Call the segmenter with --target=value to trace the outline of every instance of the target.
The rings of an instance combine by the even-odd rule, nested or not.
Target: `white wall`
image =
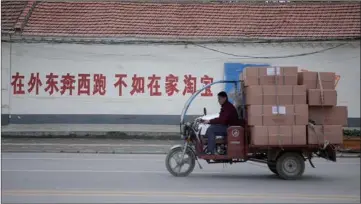
[[[12,45],[11,74],[19,73],[25,75],[25,91],[28,87],[27,83],[32,72],[39,72],[43,83],[43,87],[39,95],[19,95],[15,96],[5,90],[2,90],[2,110],[4,114],[8,109],[11,114],[145,114],[175,115],[180,113],[189,95],[185,97],[179,93],[178,96],[169,97],[164,95],[164,77],[170,73],[179,76],[179,90],[183,92],[183,74],[191,74],[200,77],[206,74],[218,80],[223,79],[224,62],[257,63],[267,63],[275,65],[290,65],[313,71],[326,71],[335,72],[341,76],[337,88],[339,105],[345,105],[349,107],[349,117],[360,117],[360,47],[343,47],[317,54],[306,56],[281,59],[241,59],[190,45],[102,45],[54,44],[20,44],[16,43]],[[45,75],[51,72],[61,75],[68,73],[74,74],[83,73],[102,73],[107,76],[107,96],[62,96],[58,94],[51,96],[43,90],[45,85]],[[324,47],[316,47],[260,45],[220,45],[207,45],[205,46],[226,52],[241,55],[251,55],[272,56],[296,54],[315,51],[326,48]],[[147,90],[147,79],[145,84],[146,94],[130,97],[131,78],[135,74],[147,77],[153,74],[162,76],[161,87],[164,96],[157,97],[149,97]],[[211,112],[219,112],[219,107],[214,97],[198,97],[190,109],[188,114],[201,114],[204,106]],[[2,42],[2,89],[11,88],[8,71],[10,67],[10,45]],[[114,73],[128,73],[128,87],[122,90],[126,94],[122,97],[117,96],[118,90],[113,87],[115,80]],[[211,89],[215,95],[218,91],[222,90],[223,85],[217,85]],[[198,80],[197,88],[202,85]],[[5,108],[10,103],[10,109]],[[77,93],[77,89],[73,92]]]
[[[1,108],[1,113],[4,114],[9,114],[10,112],[10,105],[9,107],[10,101],[10,91],[11,87],[10,82],[10,55],[10,45],[7,43],[2,43],[1,50],[1,103],[2,101]]]

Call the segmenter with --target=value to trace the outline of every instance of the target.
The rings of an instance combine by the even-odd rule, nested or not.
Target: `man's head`
[[[222,105],[226,102],[228,101],[228,97],[226,92],[222,91],[217,94],[218,97],[218,101],[220,105]]]

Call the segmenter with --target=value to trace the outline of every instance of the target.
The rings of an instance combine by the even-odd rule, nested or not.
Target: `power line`
[[[288,55],[278,56],[255,56],[243,55],[239,55],[222,51],[197,44],[192,44],[195,46],[199,47],[212,51],[227,55],[240,58],[257,59],[271,59],[284,58],[288,58],[304,56],[316,54],[328,51],[329,50],[335,49],[342,46],[346,45],[348,43],[343,43],[336,46],[331,47],[316,51],[303,53],[297,54]]]

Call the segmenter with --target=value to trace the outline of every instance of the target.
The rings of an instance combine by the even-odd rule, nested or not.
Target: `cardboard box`
[[[308,132],[307,143],[313,145],[318,144],[323,145],[325,141],[327,141],[331,144],[342,144],[343,142],[343,129],[341,125],[319,125],[311,126],[309,125],[307,129]]]
[[[253,126],[260,126],[265,125],[263,126],[282,125],[308,125],[308,104],[299,104],[297,105],[282,105],[278,106],[274,105],[251,105],[247,106],[246,112],[248,125]]]
[[[308,90],[307,91],[307,102],[309,106],[336,106],[337,104],[337,91],[332,89],[325,89],[321,91],[321,89],[310,89]],[[323,91],[323,103],[321,99],[321,94]]]
[[[288,85],[255,85],[253,86],[249,86],[245,88],[246,105],[267,105],[280,104],[284,105],[301,104],[307,104],[306,98],[306,86],[300,85],[294,85],[296,86]],[[278,99],[278,104],[277,102]]]
[[[348,114],[348,110],[346,106],[336,106],[332,107],[309,107],[309,120],[313,121],[316,125],[336,125],[347,126]]]
[[[321,88],[320,85],[318,78],[318,72],[312,72],[306,71],[308,72],[299,72],[298,75],[298,84],[301,85],[306,85],[307,89],[319,89]],[[322,88],[325,89],[335,89],[335,77],[336,77],[334,72],[319,72],[322,83]]]
[[[296,67],[246,67],[243,71],[243,72],[240,76],[243,81],[245,86],[258,85],[297,85],[297,78],[298,68]]]
[[[306,145],[306,128],[305,124],[300,126],[254,126],[250,128],[251,138],[251,144],[254,145],[281,145],[279,146],[286,145]]]

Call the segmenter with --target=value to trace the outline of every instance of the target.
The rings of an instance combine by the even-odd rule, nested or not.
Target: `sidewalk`
[[[152,125],[130,124],[49,124],[35,124],[31,125],[15,124],[6,126],[2,126],[2,147],[3,151],[17,152],[21,151],[30,152],[71,152],[86,153],[86,152],[101,153],[166,153],[171,145],[181,143],[179,131],[179,126],[173,125]],[[339,156],[359,156],[359,153],[350,154],[345,152]]]
[[[20,152],[25,153],[91,153],[118,154],[166,154],[173,145],[182,143],[182,140],[143,140],[139,139],[133,140],[121,139],[113,139],[69,138],[2,138],[2,152],[12,152],[16,153]]]
[[[81,138],[83,139],[75,138],[2,138],[2,152],[26,152],[59,153],[93,153],[116,154],[167,154],[171,146],[184,143],[180,140],[143,140],[139,139],[133,140],[121,139],[123,140],[115,139],[103,139]],[[337,157],[350,158],[360,157],[360,153],[337,153]]]
[[[154,125],[132,124],[33,124],[29,125],[25,124],[13,124],[6,126],[2,126],[2,137],[19,138],[27,138],[31,137],[42,138],[105,138],[128,139],[149,139],[172,140],[179,140],[180,138],[179,132],[180,132],[179,126],[175,125]]]
[[[7,138],[56,138],[103,138],[126,139],[141,139],[176,140],[180,140],[180,129],[179,125],[155,125],[133,124],[11,124],[6,126],[2,126],[2,137]],[[356,128],[344,128],[347,129],[358,129]]]

